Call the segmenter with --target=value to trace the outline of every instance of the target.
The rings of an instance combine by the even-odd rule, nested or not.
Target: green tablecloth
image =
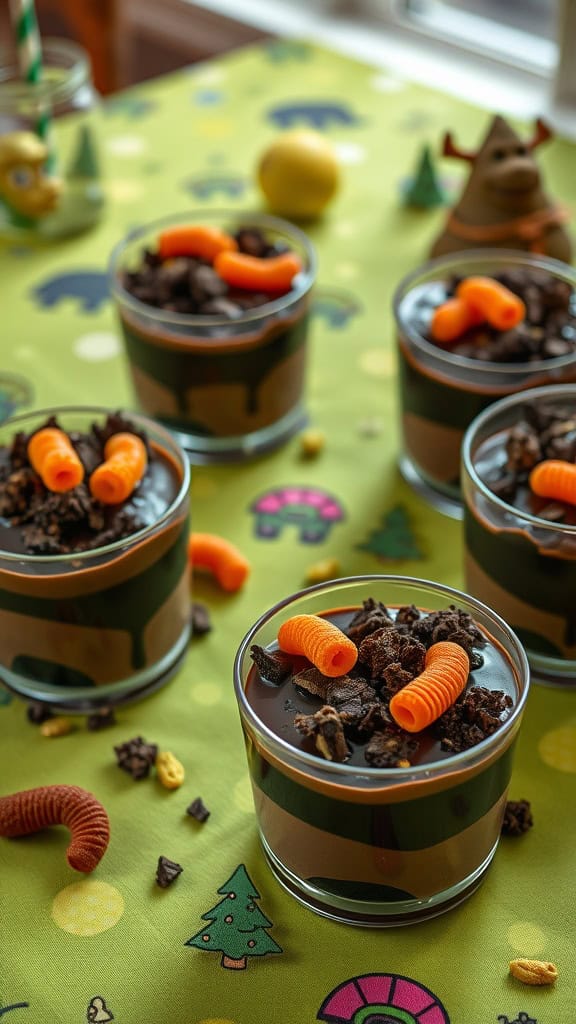
[[[236,541],[253,562],[253,575],[243,592],[230,598],[200,579],[195,594],[213,609],[214,633],[193,643],[184,666],[169,687],[137,706],[122,710],[113,729],[95,734],[82,729],[50,742],[26,721],[23,705],[0,690],[1,793],[48,783],[75,782],[98,794],[110,812],[113,833],[109,851],[94,875],[82,880],[65,865],[65,835],[57,829],[23,842],[0,841],[0,1006],[26,1003],[9,1020],[71,1023],[88,1019],[171,1024],[304,1024],[314,1021],[328,993],[355,976],[400,974],[431,990],[452,1024],[486,1024],[501,1019],[567,1024],[573,1019],[575,962],[573,869],[576,694],[533,689],[517,753],[511,796],[532,800],[536,826],[521,839],[503,841],[482,889],[466,905],[428,924],[384,932],[358,930],[322,920],[296,903],[273,880],[260,853],[230,672],[237,643],[258,614],[302,584],[308,565],[327,555],[339,558],[342,575],[392,571],[461,585],[462,528],[421,504],[399,478],[395,464],[398,443],[390,297],[399,277],[419,263],[444,214],[408,212],[399,203],[399,181],[411,170],[423,140],[435,145],[445,126],[456,130],[464,145],[473,145],[487,120],[479,110],[330,53],[282,41],[238,53],[131,91],[108,102],[101,122],[110,207],[98,230],[40,252],[14,245],[2,255],[2,368],[24,375],[34,388],[36,406],[72,403],[130,404],[126,367],[103,276],[110,246],[130,227],[175,210],[210,205],[252,209],[260,203],[251,176],[255,158],[294,106],[301,105],[337,146],[344,168],[344,187],[324,220],[311,230],[320,258],[319,291],[312,331],[309,397],[311,420],[328,435],[325,451],[316,462],[301,462],[297,439],[272,456],[241,467],[195,469],[192,483],[194,529],[218,531]],[[222,970],[219,955],[183,945],[202,927],[201,915],[218,903],[217,891],[241,862],[248,868],[283,955],[249,959],[247,971]],[[257,536],[253,502],[270,489],[302,486],[329,492],[341,505],[345,516],[316,544],[304,543],[292,524],[273,540]],[[138,734],[178,754],[187,769],[186,787],[170,794],[152,779],[135,783],[116,767],[112,746]],[[551,190],[575,207],[574,148],[558,140],[541,156]],[[508,978],[508,961],[518,955],[556,961],[561,975],[554,989],[531,990]],[[159,854],[180,862],[186,870],[171,888],[162,892],[153,881]],[[184,816],[185,806],[200,793],[212,814],[203,826]],[[461,168],[445,165],[453,187]]]

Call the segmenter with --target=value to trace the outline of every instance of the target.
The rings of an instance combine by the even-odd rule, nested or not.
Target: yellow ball
[[[296,219],[310,219],[318,216],[335,194],[339,183],[339,167],[337,157],[330,143],[319,133],[309,130],[295,130],[281,134],[268,148],[261,157],[258,169],[258,181],[272,211],[281,216]]]

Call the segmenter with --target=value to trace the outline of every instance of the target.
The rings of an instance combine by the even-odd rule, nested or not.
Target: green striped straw
[[[42,80],[43,75],[41,43],[34,4],[34,0],[10,0],[13,24],[15,32],[20,70],[25,81],[33,85],[39,84]],[[36,132],[48,147],[53,158],[53,146],[51,136],[51,123],[50,112],[44,103],[38,103],[39,109],[36,124]]]

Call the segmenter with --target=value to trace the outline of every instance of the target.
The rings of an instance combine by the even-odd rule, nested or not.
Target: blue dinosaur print
[[[334,330],[344,329],[349,324],[351,320],[362,312],[362,308],[359,302],[351,295],[343,291],[320,289],[316,292],[311,311],[313,316],[323,320],[328,327]]]
[[[198,200],[207,200],[217,195],[221,195],[231,198],[240,198],[246,190],[247,185],[246,180],[239,176],[225,175],[221,176],[210,176],[190,178],[183,182],[184,189],[189,192]]]
[[[95,312],[109,299],[109,290],[106,272],[86,270],[57,274],[49,278],[40,285],[34,288],[32,293],[38,304],[46,308],[51,308],[64,299],[77,299],[80,303],[83,312],[90,313]]]
[[[105,116],[111,117],[116,116],[123,116],[131,120],[139,120],[147,116],[154,110],[157,105],[155,101],[127,95],[116,98],[106,101],[103,105],[103,109]]]
[[[298,103],[288,103],[271,108],[268,112],[268,117],[277,127],[286,129],[303,122],[318,130],[324,130],[333,126],[352,126],[360,123],[360,119],[352,112],[348,106],[340,102],[320,101],[311,100]]]

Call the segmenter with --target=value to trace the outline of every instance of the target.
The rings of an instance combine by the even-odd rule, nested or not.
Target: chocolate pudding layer
[[[471,592],[490,604],[510,623],[525,644],[537,678],[552,681],[574,682],[576,659],[576,506],[568,502],[535,494],[530,485],[530,473],[543,461],[558,460],[572,466],[576,452],[576,388],[545,388],[503,409],[504,403],[494,406],[492,427],[489,418],[478,422],[477,439],[472,438],[466,459],[473,469],[467,471],[465,485],[466,503],[465,528],[467,585]]]
[[[245,457],[275,447],[301,427],[305,419],[303,404],[310,295],[315,273],[315,256],[305,235],[292,225],[260,214],[241,220],[237,212],[206,211],[153,224],[134,233],[112,255],[113,288],[134,387],[141,408],[173,430],[193,461],[223,461]],[[190,253],[166,254],[165,237],[186,229],[187,224],[195,231],[218,231],[234,249],[231,256],[251,262],[257,274],[285,258],[295,260],[297,269],[288,284],[251,287],[248,278],[241,287],[226,280],[218,256],[200,256],[191,245]]]
[[[576,381],[576,323],[575,276],[572,269],[552,261],[526,256],[495,252],[483,255],[472,253],[436,261],[401,285],[394,303],[398,328],[399,376],[405,454],[420,477],[432,488],[454,499],[459,499],[460,449],[465,430],[477,415],[501,397],[545,384]],[[434,310],[452,296],[460,279],[475,274],[491,276],[523,299],[526,309],[525,319],[513,330],[501,332],[484,323],[474,326],[448,347],[436,344],[429,331]]]
[[[361,640],[359,661],[348,677],[329,680],[327,692],[311,693],[318,681],[305,658],[280,654],[273,640],[266,648],[289,672],[284,681],[270,681],[260,658],[247,674],[245,698],[258,729],[242,714],[255,805],[263,844],[271,866],[284,885],[314,909],[339,919],[374,924],[398,923],[419,916],[434,916],[476,888],[497,845],[511,770],[518,708],[524,686],[509,654],[493,635],[473,623],[448,610],[436,625],[444,640],[446,632],[468,646],[473,667],[461,699],[439,719],[421,733],[407,733],[393,722],[386,711],[389,696],[419,672],[391,665],[380,680],[368,679]],[[325,760],[318,752],[331,749],[333,720],[325,732],[311,728],[337,711],[345,727],[345,747]],[[319,613],[347,633],[359,609],[349,606]],[[432,631],[417,625],[415,632],[407,631],[410,656],[433,641]],[[387,605],[386,614],[393,621],[407,612]],[[386,625],[372,635],[377,645],[392,627]],[[485,713],[474,703],[481,696]],[[420,623],[430,617],[420,612]],[[475,726],[482,721],[489,731]],[[272,734],[280,744],[267,740]]]
[[[40,414],[23,417],[4,425],[0,459],[0,675],[6,684],[24,695],[80,709],[106,702],[124,701],[167,675],[183,654],[189,632],[190,604],[187,555],[188,522],[187,467],[171,439],[145,420],[101,415],[94,431],[91,426],[98,410],[66,410],[48,422],[66,432],[85,469],[85,481],[65,494],[48,491],[25,458],[28,438],[47,424]],[[118,505],[103,505],[92,498],[86,482],[103,459],[104,442],[118,430],[134,430],[145,442],[148,453],[146,472],[129,497]]]

